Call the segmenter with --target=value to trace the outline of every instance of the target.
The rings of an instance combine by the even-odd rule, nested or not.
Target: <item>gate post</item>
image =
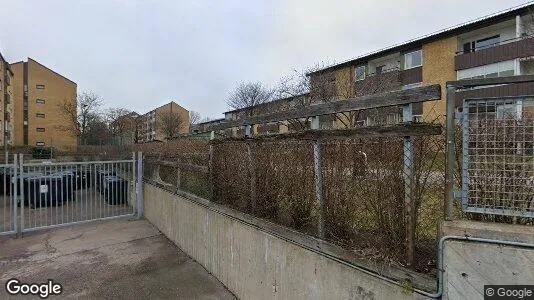
[[[14,154],[12,170],[13,174],[11,180],[10,188],[11,194],[10,198],[11,198],[12,203],[13,207],[13,214],[12,219],[14,231],[15,231],[17,236],[21,236],[21,230],[19,226],[19,222],[18,201],[18,191],[17,186],[18,178],[17,174],[18,164],[18,155]]]
[[[137,213],[137,219],[141,219],[143,215],[143,157],[142,152],[138,152],[137,157],[137,183],[136,187]]]
[[[15,181],[15,185],[19,184],[20,192],[18,197],[18,201],[17,206],[19,202],[20,204],[20,218],[21,216],[20,222],[20,226],[19,230],[20,234],[21,237],[24,230],[24,221],[25,217],[24,210],[25,205],[24,192],[24,183],[22,179],[22,174],[24,173],[23,166],[23,154],[19,154],[19,170],[20,170],[18,174],[19,180]]]

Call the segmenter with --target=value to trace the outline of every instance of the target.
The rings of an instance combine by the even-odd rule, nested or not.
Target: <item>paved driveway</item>
[[[15,278],[27,283],[44,282],[50,278],[64,287],[61,296],[53,296],[48,299],[68,298],[85,299],[236,299],[215,277],[207,272],[203,267],[190,258],[145,220],[130,221],[125,218],[70,226],[58,229],[27,234],[22,239],[0,236],[0,299],[9,299],[5,285],[10,278]],[[37,298],[25,296],[19,299]]]

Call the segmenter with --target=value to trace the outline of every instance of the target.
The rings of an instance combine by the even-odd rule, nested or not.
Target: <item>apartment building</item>
[[[137,118],[137,126],[138,142],[161,141],[182,134],[187,134],[189,131],[189,111],[179,105],[173,101],[170,102],[157,108]]]
[[[0,134],[0,145],[5,148],[12,145],[13,127],[12,117],[13,117],[12,103],[13,95],[13,73],[10,66],[4,58],[0,52],[0,108],[3,113],[3,117],[0,117],[0,127],[3,133],[4,134]]]
[[[519,75],[534,74],[534,3],[517,7],[418,38],[404,43],[383,49],[310,73],[311,91],[312,98],[323,98],[330,93],[332,98],[341,99],[375,93],[436,84],[440,84],[442,88],[442,99],[413,106],[413,115],[416,120],[433,121],[444,121],[445,109],[445,82],[454,80],[473,78],[484,78]],[[519,84],[466,90],[455,93],[458,107],[463,99],[471,98],[534,95],[534,83]],[[381,110],[379,114],[386,122],[394,123],[400,121],[400,111],[397,107]],[[356,125],[374,125],[376,115],[360,114]]]
[[[77,137],[72,126],[66,126],[73,122],[60,107],[66,103],[76,108],[77,84],[33,59],[29,58],[26,62],[22,61],[11,64],[11,68],[13,72],[13,105],[14,127],[13,144],[20,145],[54,147],[61,150],[74,149],[77,145]]]

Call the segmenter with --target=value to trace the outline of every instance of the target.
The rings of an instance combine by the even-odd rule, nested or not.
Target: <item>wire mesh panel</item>
[[[467,212],[526,217],[534,217],[534,109],[534,98],[510,98],[465,100],[463,106],[462,131],[462,209]]]
[[[121,216],[133,215],[136,198],[134,189],[135,177],[135,160],[58,163],[28,163],[21,161],[18,181],[19,189],[18,205],[20,209],[22,230],[26,231]]]

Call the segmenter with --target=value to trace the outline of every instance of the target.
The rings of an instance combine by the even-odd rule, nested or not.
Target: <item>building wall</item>
[[[69,120],[61,110],[59,106],[65,102],[76,103],[77,84],[57,74],[33,60],[28,58],[28,141],[28,145],[35,146],[40,142],[44,142],[46,147],[50,146],[62,149],[71,149],[77,147],[77,139],[74,133],[70,131],[60,130],[61,125],[62,127]],[[37,98],[45,100],[45,104],[40,104],[36,103]],[[36,113],[45,114],[45,118],[37,118]],[[45,89],[37,89],[36,85],[44,85]],[[45,132],[38,132],[36,128],[44,128]]]
[[[166,135],[162,128],[161,119],[165,114],[170,112],[178,114],[182,120],[183,124],[177,134],[185,134],[189,133],[189,111],[174,102],[170,102],[155,109],[145,114],[140,116],[137,120],[137,126],[139,133],[139,142],[146,142],[152,140],[161,140],[161,141],[166,139]],[[155,136],[151,138],[150,133],[155,130]],[[154,118],[151,117],[154,112]]]
[[[12,108],[13,100],[13,75],[9,68],[9,64],[3,58],[0,53],[0,146],[4,146],[4,137],[6,137],[7,145],[11,145],[12,143],[13,130],[12,126],[13,114]]]
[[[59,106],[67,100],[76,105],[77,85],[73,82],[29,58],[27,62],[20,62],[11,65],[14,75],[13,85],[14,97],[13,101],[14,129],[14,145],[20,146],[26,144],[24,138],[24,91],[25,71],[27,76],[28,113],[27,122],[28,126],[27,133],[28,137],[27,146],[37,146],[37,143],[42,142],[47,147],[51,146],[63,150],[72,149],[77,146],[77,139],[74,133],[69,130],[61,129],[69,121]],[[41,99],[46,102],[42,104],[36,103],[37,99]],[[44,89],[38,89],[36,85],[44,85]],[[44,128],[44,132],[38,132],[36,128]],[[37,117],[37,114],[45,114],[44,118]]]
[[[429,122],[436,120],[441,122],[445,122],[446,106],[446,82],[456,80],[455,61],[455,54],[457,46],[457,37],[450,37],[423,45],[422,50],[423,48],[423,86],[435,84],[440,84],[442,88],[441,91],[441,100],[424,102],[423,107],[423,120]]]
[[[23,80],[23,62],[19,62],[9,65],[14,74],[12,84],[13,97],[12,102],[13,117],[12,126],[13,130],[12,133],[12,137],[13,145],[23,145]]]

